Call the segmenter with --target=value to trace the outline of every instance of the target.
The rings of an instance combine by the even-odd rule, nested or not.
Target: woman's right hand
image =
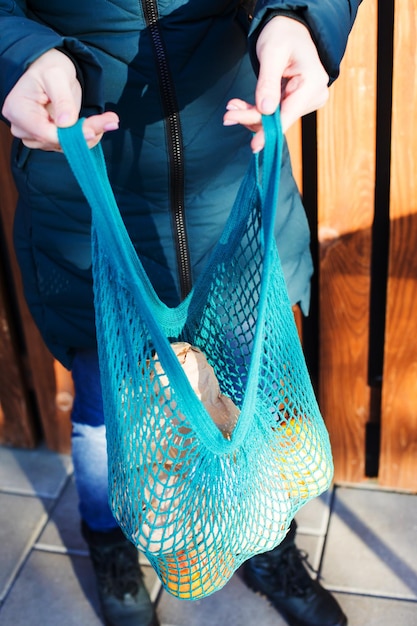
[[[51,151],[61,151],[58,139],[57,127],[69,127],[76,123],[79,117],[82,95],[81,86],[77,78],[75,67],[70,58],[58,50],[52,49],[45,53],[32,63],[15,85],[6,98],[2,111],[3,116],[10,122],[12,134],[23,142],[29,148]],[[119,120],[117,115],[111,111],[99,115],[91,116],[84,122],[83,131],[90,148],[96,145],[100,140],[104,132],[117,129]]]

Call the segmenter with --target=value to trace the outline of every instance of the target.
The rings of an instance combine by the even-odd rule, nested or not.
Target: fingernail
[[[266,114],[270,114],[274,113],[275,109],[276,108],[275,103],[272,99],[267,97],[263,99],[261,104],[262,110],[262,112]]]
[[[65,112],[59,115],[57,119],[57,125],[60,126],[64,126],[69,123],[70,118],[69,114]]]
[[[103,126],[104,130],[107,131],[117,130],[119,127],[119,123],[117,122],[109,122]]]
[[[230,104],[229,103],[226,107],[226,110],[238,110],[238,107],[234,105]]]
[[[227,119],[223,121],[223,125],[226,126],[231,126],[236,125],[239,123],[236,121]]]

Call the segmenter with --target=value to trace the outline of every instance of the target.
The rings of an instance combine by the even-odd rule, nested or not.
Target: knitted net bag
[[[285,536],[292,519],[301,506],[327,489],[334,473],[329,438],[312,389],[287,292],[273,233],[283,141],[278,113],[263,119],[267,142],[262,156],[253,156],[226,225],[212,256],[189,296],[174,309],[160,302],[145,272],[126,231],[108,179],[100,145],[89,151],[82,134],[81,123],[59,132],[62,148],[92,209],[93,268],[97,334],[107,436],[110,504],[114,515],[127,537],[146,555],[168,592],[181,599],[198,599],[220,589],[246,559],[277,546]]]

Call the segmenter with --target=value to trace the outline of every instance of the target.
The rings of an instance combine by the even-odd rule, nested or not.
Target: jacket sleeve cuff
[[[0,43],[1,66],[0,77],[0,111],[8,94],[31,64],[43,54],[50,50],[55,48],[68,55],[75,64],[77,75],[83,88],[83,98],[82,105],[83,109],[99,112],[103,111],[103,100],[101,90],[101,67],[90,50],[77,39],[62,37],[49,28],[24,18],[8,17],[7,28],[2,35]],[[18,27],[13,28],[13,21],[19,19]],[[6,25],[3,19],[1,26]]]
[[[302,22],[308,29],[316,46],[321,61],[329,76],[329,84],[333,82],[339,74],[339,67],[345,51],[349,34],[353,25],[361,0],[305,0],[300,2],[290,1],[284,2],[277,0],[258,0],[249,32],[249,42],[251,58],[255,71],[259,72],[259,66],[256,56],[256,42],[261,30],[268,21],[277,15],[284,15]]]
[[[61,52],[67,55],[72,61],[75,67],[78,79],[82,89],[82,107],[84,115],[95,114],[103,112],[104,108],[104,100],[102,92],[102,70],[101,66],[88,48],[75,39],[64,39],[61,45],[55,47]]]

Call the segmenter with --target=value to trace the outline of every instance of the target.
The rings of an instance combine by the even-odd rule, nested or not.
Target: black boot
[[[304,566],[303,562],[305,558],[295,545],[296,524],[294,520],[285,539],[278,547],[271,551],[263,554],[257,555],[246,562],[243,571],[243,577],[248,586],[266,596],[272,604],[291,626],[347,626],[347,619],[337,602],[330,593],[321,586],[318,581],[311,578]]]
[[[91,559],[97,579],[99,596],[105,622],[107,626],[159,626],[155,611],[143,581],[143,577],[138,560],[138,553],[134,545],[128,541],[120,529],[116,528],[109,532],[99,532],[93,531],[82,521],[82,534],[88,545]]]

